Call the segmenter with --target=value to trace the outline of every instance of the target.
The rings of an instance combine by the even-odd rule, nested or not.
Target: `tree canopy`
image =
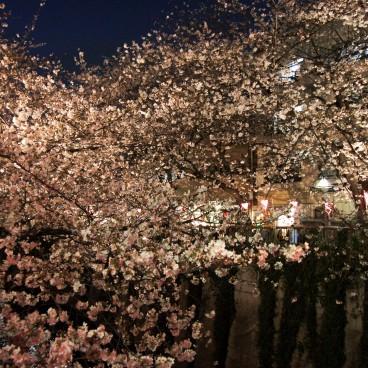
[[[277,0],[249,7],[237,1],[219,1],[214,11],[218,18],[216,23],[200,19],[180,25],[174,32],[157,31],[143,39],[141,44],[126,45],[101,67],[88,67],[80,54],[81,73],[66,73],[59,63],[30,55],[28,43],[6,39],[0,32],[0,275],[0,361],[21,367],[71,365],[75,366],[170,367],[176,362],[194,361],[197,341],[204,335],[199,305],[186,297],[192,285],[205,283],[213,273],[233,280],[232,271],[251,265],[263,269],[270,268],[270,258],[284,263],[301,260],[309,252],[308,244],[277,246],[264,243],[259,233],[249,239],[242,230],[230,231],[233,219],[223,217],[207,220],[210,226],[194,226],[193,220],[203,221],[203,212],[214,213],[215,200],[240,205],[276,190],[280,179],[287,179],[296,164],[315,171],[336,170],[340,179],[338,186],[357,202],[353,223],[362,218],[359,204],[362,185],[367,179],[367,2],[362,0],[322,1]],[[297,191],[309,192],[313,183],[306,176]],[[226,18],[226,32],[221,31],[221,16]]]

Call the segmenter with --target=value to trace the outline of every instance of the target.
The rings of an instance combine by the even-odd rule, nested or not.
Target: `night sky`
[[[93,64],[100,64],[104,56],[111,56],[117,48],[125,43],[137,42],[154,27],[155,21],[163,21],[168,13],[174,10],[174,6],[182,4],[181,0],[47,0],[45,5],[42,9],[35,31],[32,36],[35,43],[46,43],[35,51],[44,57],[52,53],[62,61],[65,67],[72,69],[74,64],[73,60],[79,49],[85,52],[87,62]],[[9,22],[8,35],[23,34],[25,26],[30,24],[35,13],[38,9],[40,0],[3,0],[7,10],[12,10],[12,18]],[[189,0],[188,3],[191,8],[195,8],[202,1],[198,0]]]

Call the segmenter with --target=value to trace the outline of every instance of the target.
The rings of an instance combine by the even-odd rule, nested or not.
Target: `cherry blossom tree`
[[[128,113],[112,105],[101,104],[103,88],[97,91],[91,86],[93,71],[87,70],[80,78],[65,76],[59,65],[30,55],[25,45],[1,37],[1,186],[1,342],[0,359],[4,365],[28,366],[97,365],[170,367],[177,361],[193,361],[195,354],[195,343],[202,333],[195,306],[185,302],[189,282],[199,275],[205,281],[207,270],[245,264],[250,256],[237,250],[237,240],[223,235],[214,239],[211,231],[193,228],[191,218],[178,209],[193,201],[188,195],[178,195],[170,186],[162,184],[156,176],[146,174],[135,165],[130,137],[133,121],[122,122]],[[202,191],[190,196],[202,197]]]
[[[310,4],[297,1],[270,2],[264,10],[255,11],[249,20],[249,9],[238,2],[220,2],[226,11],[247,19],[249,26],[242,32],[235,26],[236,32],[225,35],[214,31],[205,22],[193,29],[185,26],[172,35],[156,34],[146,39],[142,45],[121,51],[106,69],[106,77],[111,80],[111,88],[102,80],[104,91],[101,98],[115,104],[129,115],[123,118],[135,122],[129,139],[136,144],[134,158],[151,161],[144,166],[155,175],[165,172],[185,173],[190,182],[207,186],[217,196],[222,191],[239,204],[256,198],[258,189],[265,195],[274,188],[278,178],[287,180],[294,167],[311,167],[313,171],[336,170],[340,179],[340,187],[349,186],[347,193],[357,201],[361,193],[361,184],[365,179],[365,162],[362,154],[365,149],[365,103],[364,77],[366,72],[366,38],[364,4],[353,2],[337,4],[314,2]],[[262,181],[255,180],[255,170],[262,174]],[[313,185],[304,180],[304,192]],[[351,137],[345,133],[354,130]]]
[[[333,171],[336,177],[332,188],[354,203],[350,214],[334,214],[359,237],[359,242],[343,241],[344,232],[338,242],[349,259],[349,271],[343,272],[345,257],[339,257],[333,244],[326,242],[317,257],[327,256],[325,265],[332,273],[326,278],[332,282],[324,286],[327,294],[337,286],[338,294],[330,296],[332,301],[342,299],[346,292],[346,284],[332,281],[341,272],[348,279],[355,271],[365,273],[364,263],[367,256],[358,243],[366,244],[366,232],[358,230],[365,220],[361,204],[362,188],[366,181],[367,163],[363,154],[366,150],[366,45],[366,3],[357,1],[335,2],[272,1],[252,11],[251,27],[230,35],[218,34],[205,22],[193,29],[179,29],[177,34],[170,36],[155,35],[143,45],[121,52],[109,67],[107,75],[114,80],[130,81],[140,74],[139,82],[119,102],[139,129],[132,132],[132,141],[140,143],[136,159],[145,163],[141,168],[157,174],[185,172],[184,179],[173,183],[179,190],[204,186],[207,190],[207,199],[230,198],[236,203],[253,202],[260,196],[270,197],[282,189],[311,202],[316,179],[327,171]],[[266,247],[258,245],[258,266],[264,269],[277,264]],[[221,2],[225,9],[239,16],[249,17],[249,9],[238,2]],[[337,307],[326,304],[325,315]],[[345,337],[340,334],[336,341],[336,349]],[[280,367],[284,364],[290,357],[280,357]],[[303,182],[294,184],[295,176],[300,176]],[[328,333],[324,333],[324,345],[328,345]],[[343,301],[338,307],[340,313],[344,306]],[[271,280],[266,272],[265,278]]]
[[[243,221],[243,227],[234,231],[234,217],[213,216],[214,199],[236,203],[255,202],[257,198],[279,188],[278,178],[288,179],[293,165],[310,166],[315,170],[330,168],[338,170],[342,188],[357,201],[366,175],[366,72],[366,4],[360,1],[316,2],[282,0],[268,3],[264,11],[258,6],[251,11],[240,2],[219,1],[218,10],[227,15],[235,15],[234,26],[221,33],[208,22],[196,22],[181,26],[175,33],[155,32],[138,43],[124,47],[101,68],[88,68],[80,54],[81,74],[66,74],[60,64],[32,56],[27,43],[8,40],[0,33],[0,114],[1,130],[0,153],[0,261],[1,283],[0,314],[1,360],[5,365],[50,367],[66,365],[82,366],[169,367],[179,362],[193,362],[197,343],[203,334],[202,322],[207,318],[191,294],[192,285],[206,283],[214,275],[234,281],[233,272],[250,264],[258,269],[279,271],[286,264],[303,260],[310,251],[309,244],[266,244],[259,232],[249,238],[250,224]],[[312,184],[304,181],[305,192]]]

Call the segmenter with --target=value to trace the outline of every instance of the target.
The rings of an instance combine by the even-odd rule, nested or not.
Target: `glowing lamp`
[[[245,202],[243,203],[241,203],[240,206],[242,210],[247,211],[249,208],[249,203]]]
[[[267,199],[263,199],[262,201],[261,199],[261,204],[263,209],[266,210],[267,210],[268,206],[268,201]]]
[[[334,207],[333,203],[329,202],[325,202],[324,205],[325,211],[328,215],[328,217],[330,217]]]
[[[330,189],[332,186],[328,179],[324,178],[320,178],[322,179],[318,180],[314,187],[317,189],[324,190]]]

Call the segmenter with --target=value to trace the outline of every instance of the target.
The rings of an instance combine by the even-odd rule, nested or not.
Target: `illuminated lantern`
[[[267,210],[268,206],[268,200],[266,199],[264,199],[262,200],[261,201],[262,208],[265,212]]]
[[[296,201],[291,201],[290,203],[292,206],[290,210],[290,215],[293,219],[293,223],[297,225],[301,224],[300,223],[300,218],[299,213],[298,202]]]
[[[248,211],[249,207],[249,203],[245,202],[243,203],[241,203],[240,206],[242,210],[247,211]]]
[[[328,215],[328,217],[331,217],[332,212],[334,207],[333,203],[329,202],[325,202],[324,205],[325,211]]]
[[[364,191],[363,193],[366,210],[368,207],[368,191]]]
[[[292,206],[290,210],[290,216],[293,217],[294,217],[295,213],[296,213],[297,209],[298,202],[296,201],[291,201],[290,203]]]

